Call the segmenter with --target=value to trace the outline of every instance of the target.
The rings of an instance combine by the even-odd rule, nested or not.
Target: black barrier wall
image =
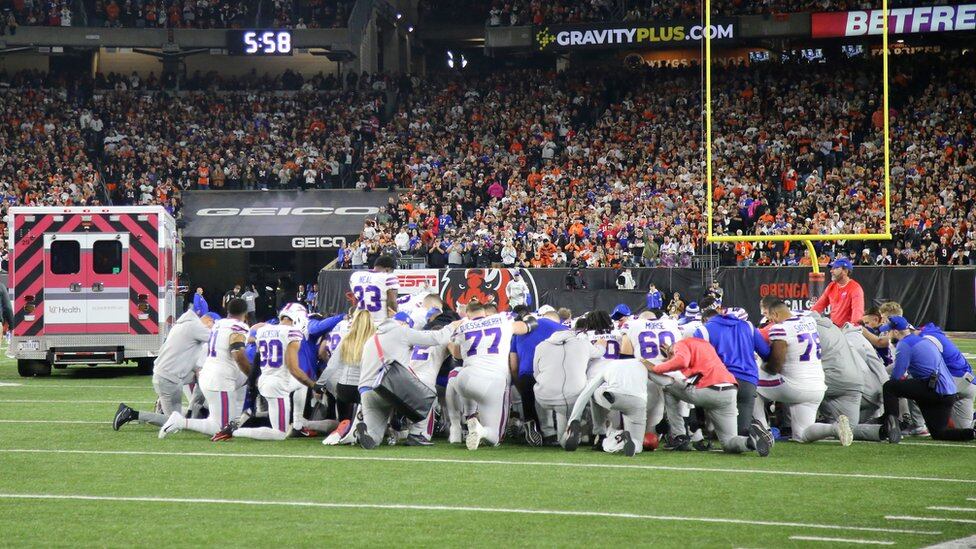
[[[900,302],[911,320],[917,324],[933,322],[951,331],[976,331],[976,270],[972,267],[944,267],[855,267],[853,277],[864,288],[866,307],[891,300]],[[699,300],[705,292],[707,280],[704,272],[696,269],[631,269],[636,285],[633,291],[618,290],[616,284],[618,271],[607,269],[590,269],[579,272],[586,288],[567,289],[567,269],[520,269],[523,278],[529,286],[533,305],[548,304],[557,307],[568,307],[576,313],[596,309],[610,310],[619,303],[626,303],[635,313],[645,307],[645,295],[651,282],[662,292],[666,305],[676,291],[686,303]],[[724,305],[746,308],[754,322],[759,320],[758,302],[764,295],[775,295],[783,299],[795,310],[809,308],[816,296],[811,296],[808,280],[810,269],[798,267],[729,267],[717,269],[716,278],[724,291]],[[421,269],[399,272],[402,280],[411,279],[401,291],[408,294],[420,279],[433,288],[451,304],[477,297],[483,301],[492,301],[507,309],[505,288],[512,278],[510,269]],[[340,311],[350,307],[346,297],[350,271],[322,270],[319,275],[319,305],[321,311]]]

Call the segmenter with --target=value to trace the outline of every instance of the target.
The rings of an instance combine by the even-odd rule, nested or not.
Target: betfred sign
[[[936,6],[890,9],[888,17],[888,34],[904,34],[967,31],[976,30],[976,3],[951,6]],[[815,13],[811,15],[811,38],[854,37],[883,34],[884,18],[882,10]]]

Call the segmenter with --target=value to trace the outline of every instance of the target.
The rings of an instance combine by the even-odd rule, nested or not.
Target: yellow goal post
[[[810,252],[813,272],[819,274],[819,267],[812,241],[855,241],[892,240],[890,212],[890,151],[889,86],[888,82],[889,68],[889,31],[888,0],[882,0],[882,45],[883,101],[882,105],[883,119],[883,177],[885,210],[884,233],[859,234],[771,235],[715,235],[713,231],[713,185],[712,156],[712,96],[711,13],[711,0],[704,0],[704,33],[705,125],[707,235],[707,242],[734,242],[785,241],[804,242]]]

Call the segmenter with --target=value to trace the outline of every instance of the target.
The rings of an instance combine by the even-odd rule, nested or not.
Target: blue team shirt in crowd
[[[560,331],[568,329],[560,323],[546,318],[539,318],[537,328],[527,334],[514,336],[512,343],[512,351],[516,353],[518,358],[518,373],[519,377],[533,375],[533,363],[535,350],[538,344],[547,339],[554,333]]]
[[[900,380],[907,372],[913,379],[928,380],[934,373],[938,373],[936,392],[944,396],[956,394],[955,383],[937,346],[931,341],[921,336],[914,334],[910,334],[897,343],[894,367],[891,374],[891,379]]]
[[[649,292],[646,297],[646,305],[647,309],[663,309],[663,302],[661,292],[657,290],[653,292]]]
[[[708,340],[713,346],[730,373],[739,381],[746,381],[754,385],[758,383],[758,366],[754,355],[757,354],[765,360],[769,357],[770,349],[768,344],[757,329],[748,322],[726,315],[719,315],[710,319],[705,325]],[[696,337],[701,337],[700,329],[696,331]]]

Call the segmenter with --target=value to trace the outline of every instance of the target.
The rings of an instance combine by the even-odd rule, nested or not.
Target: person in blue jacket
[[[193,298],[193,309],[197,316],[201,317],[205,315],[210,311],[206,300],[203,295],[204,291],[203,288],[198,287]]]
[[[921,411],[933,440],[970,441],[974,439],[973,428],[949,428],[948,423],[957,395],[956,383],[943,358],[944,348],[940,348],[938,339],[914,333],[912,327],[903,316],[892,316],[882,330],[889,333],[892,340],[896,342],[895,360],[890,380],[883,385],[884,414],[898,417],[898,398],[907,398],[915,401]],[[896,442],[900,435],[896,429],[889,433],[889,442]]]
[[[757,354],[764,360],[769,359],[770,347],[759,331],[749,322],[727,314],[722,314],[715,309],[708,309],[702,312],[702,319],[706,326],[695,331],[694,336],[704,339],[710,342],[729,371],[736,379],[738,384],[737,397],[738,420],[737,425],[739,435],[748,436],[753,417],[758,379],[758,367],[755,356]]]
[[[663,309],[663,300],[661,292],[657,289],[655,283],[650,283],[649,290],[646,296],[646,307],[648,310]]]
[[[932,323],[921,326],[918,334],[933,341],[941,350],[944,361],[955,382],[958,396],[952,410],[951,417],[956,427],[963,428],[973,427],[974,399],[976,395],[976,380],[971,366],[958,348],[944,333],[941,328]]]
[[[521,397],[526,441],[532,446],[541,446],[544,440],[535,404],[534,391],[535,382],[533,364],[536,347],[543,341],[549,338],[553,333],[568,329],[561,324],[556,309],[544,304],[535,314],[539,326],[527,334],[513,336],[509,361],[513,382]],[[519,319],[528,313],[527,307],[519,305],[513,311]],[[544,433],[550,437],[556,437],[558,433]]]

